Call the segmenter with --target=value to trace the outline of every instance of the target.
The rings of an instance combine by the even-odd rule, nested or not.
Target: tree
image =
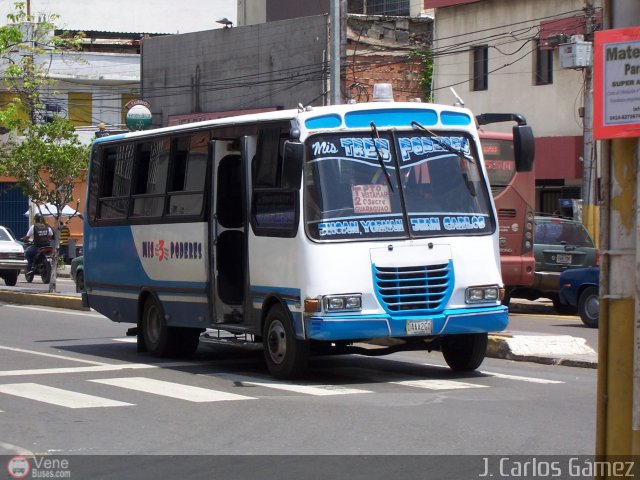
[[[18,186],[36,205],[50,203],[56,206],[54,250],[54,266],[58,261],[58,249],[61,229],[70,219],[62,217],[62,209],[66,204],[79,201],[73,197],[74,184],[85,179],[88,162],[88,147],[81,144],[71,122],[61,117],[43,118],[41,114],[44,110],[41,100],[41,92],[54,84],[47,74],[48,59],[78,45],[79,37],[69,39],[53,36],[54,26],[50,21],[54,16],[35,22],[24,10],[24,4],[16,3],[16,12],[7,16],[12,23],[0,28],[0,80],[11,94],[9,105],[0,112],[0,127],[9,132],[8,140],[0,146],[0,173],[15,178]],[[56,290],[56,268],[53,268],[49,288],[50,293]]]

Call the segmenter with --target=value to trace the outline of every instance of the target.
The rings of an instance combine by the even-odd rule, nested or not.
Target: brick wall
[[[395,101],[409,101],[414,98],[420,98],[424,100],[424,94],[420,86],[420,81],[422,69],[422,64],[418,58],[411,58],[407,55],[370,54],[372,55],[358,55],[354,58],[349,59],[346,66],[345,89],[351,93],[351,97],[359,101],[371,100],[371,96],[373,92],[373,85],[377,83],[392,83]]]

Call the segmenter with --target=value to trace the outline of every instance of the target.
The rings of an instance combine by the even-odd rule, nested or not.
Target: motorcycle
[[[33,281],[35,274],[40,275],[42,281],[45,285],[49,283],[52,271],[53,246],[45,246],[39,248],[33,260],[31,271],[27,271],[25,274],[26,281],[30,283]]]

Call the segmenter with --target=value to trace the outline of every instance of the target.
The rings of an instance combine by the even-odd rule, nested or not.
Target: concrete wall
[[[299,103],[322,105],[326,79],[323,69],[327,48],[327,16],[316,16],[270,23],[190,33],[181,35],[148,38],[143,41],[141,66],[142,97],[152,104],[153,122],[155,126],[166,125],[169,115],[203,112],[215,112],[253,108],[294,107]]]
[[[448,47],[454,48],[461,53],[436,56],[434,83],[436,102],[453,103],[454,99],[448,87],[452,84],[467,106],[477,113],[486,112],[516,111],[523,114],[533,127],[536,136],[569,136],[582,135],[582,122],[578,115],[578,108],[582,106],[583,76],[581,70],[560,69],[557,48],[554,52],[553,84],[538,87],[534,83],[535,61],[535,38],[540,24],[540,19],[558,17],[564,12],[576,11],[575,16],[584,6],[584,0],[518,0],[491,0],[455,7],[437,9],[436,15],[434,51],[441,52]],[[469,46],[483,44],[494,45],[498,48],[489,48],[489,66],[488,91],[471,92],[471,54],[468,50]],[[503,37],[498,41],[488,36],[497,35]],[[509,39],[503,36],[509,32],[513,34]]]
[[[243,26],[264,23],[266,22],[266,4],[265,0],[238,0],[237,17],[238,26]]]

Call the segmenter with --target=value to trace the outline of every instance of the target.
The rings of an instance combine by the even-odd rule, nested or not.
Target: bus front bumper
[[[508,323],[508,308],[501,305],[482,308],[448,310],[436,315],[409,315],[395,316],[383,314],[369,315],[313,316],[305,319],[305,330],[307,339],[323,341],[352,340],[363,340],[377,338],[426,337],[440,335],[462,334],[495,332],[504,330]],[[418,331],[413,327],[417,325],[421,327]]]

